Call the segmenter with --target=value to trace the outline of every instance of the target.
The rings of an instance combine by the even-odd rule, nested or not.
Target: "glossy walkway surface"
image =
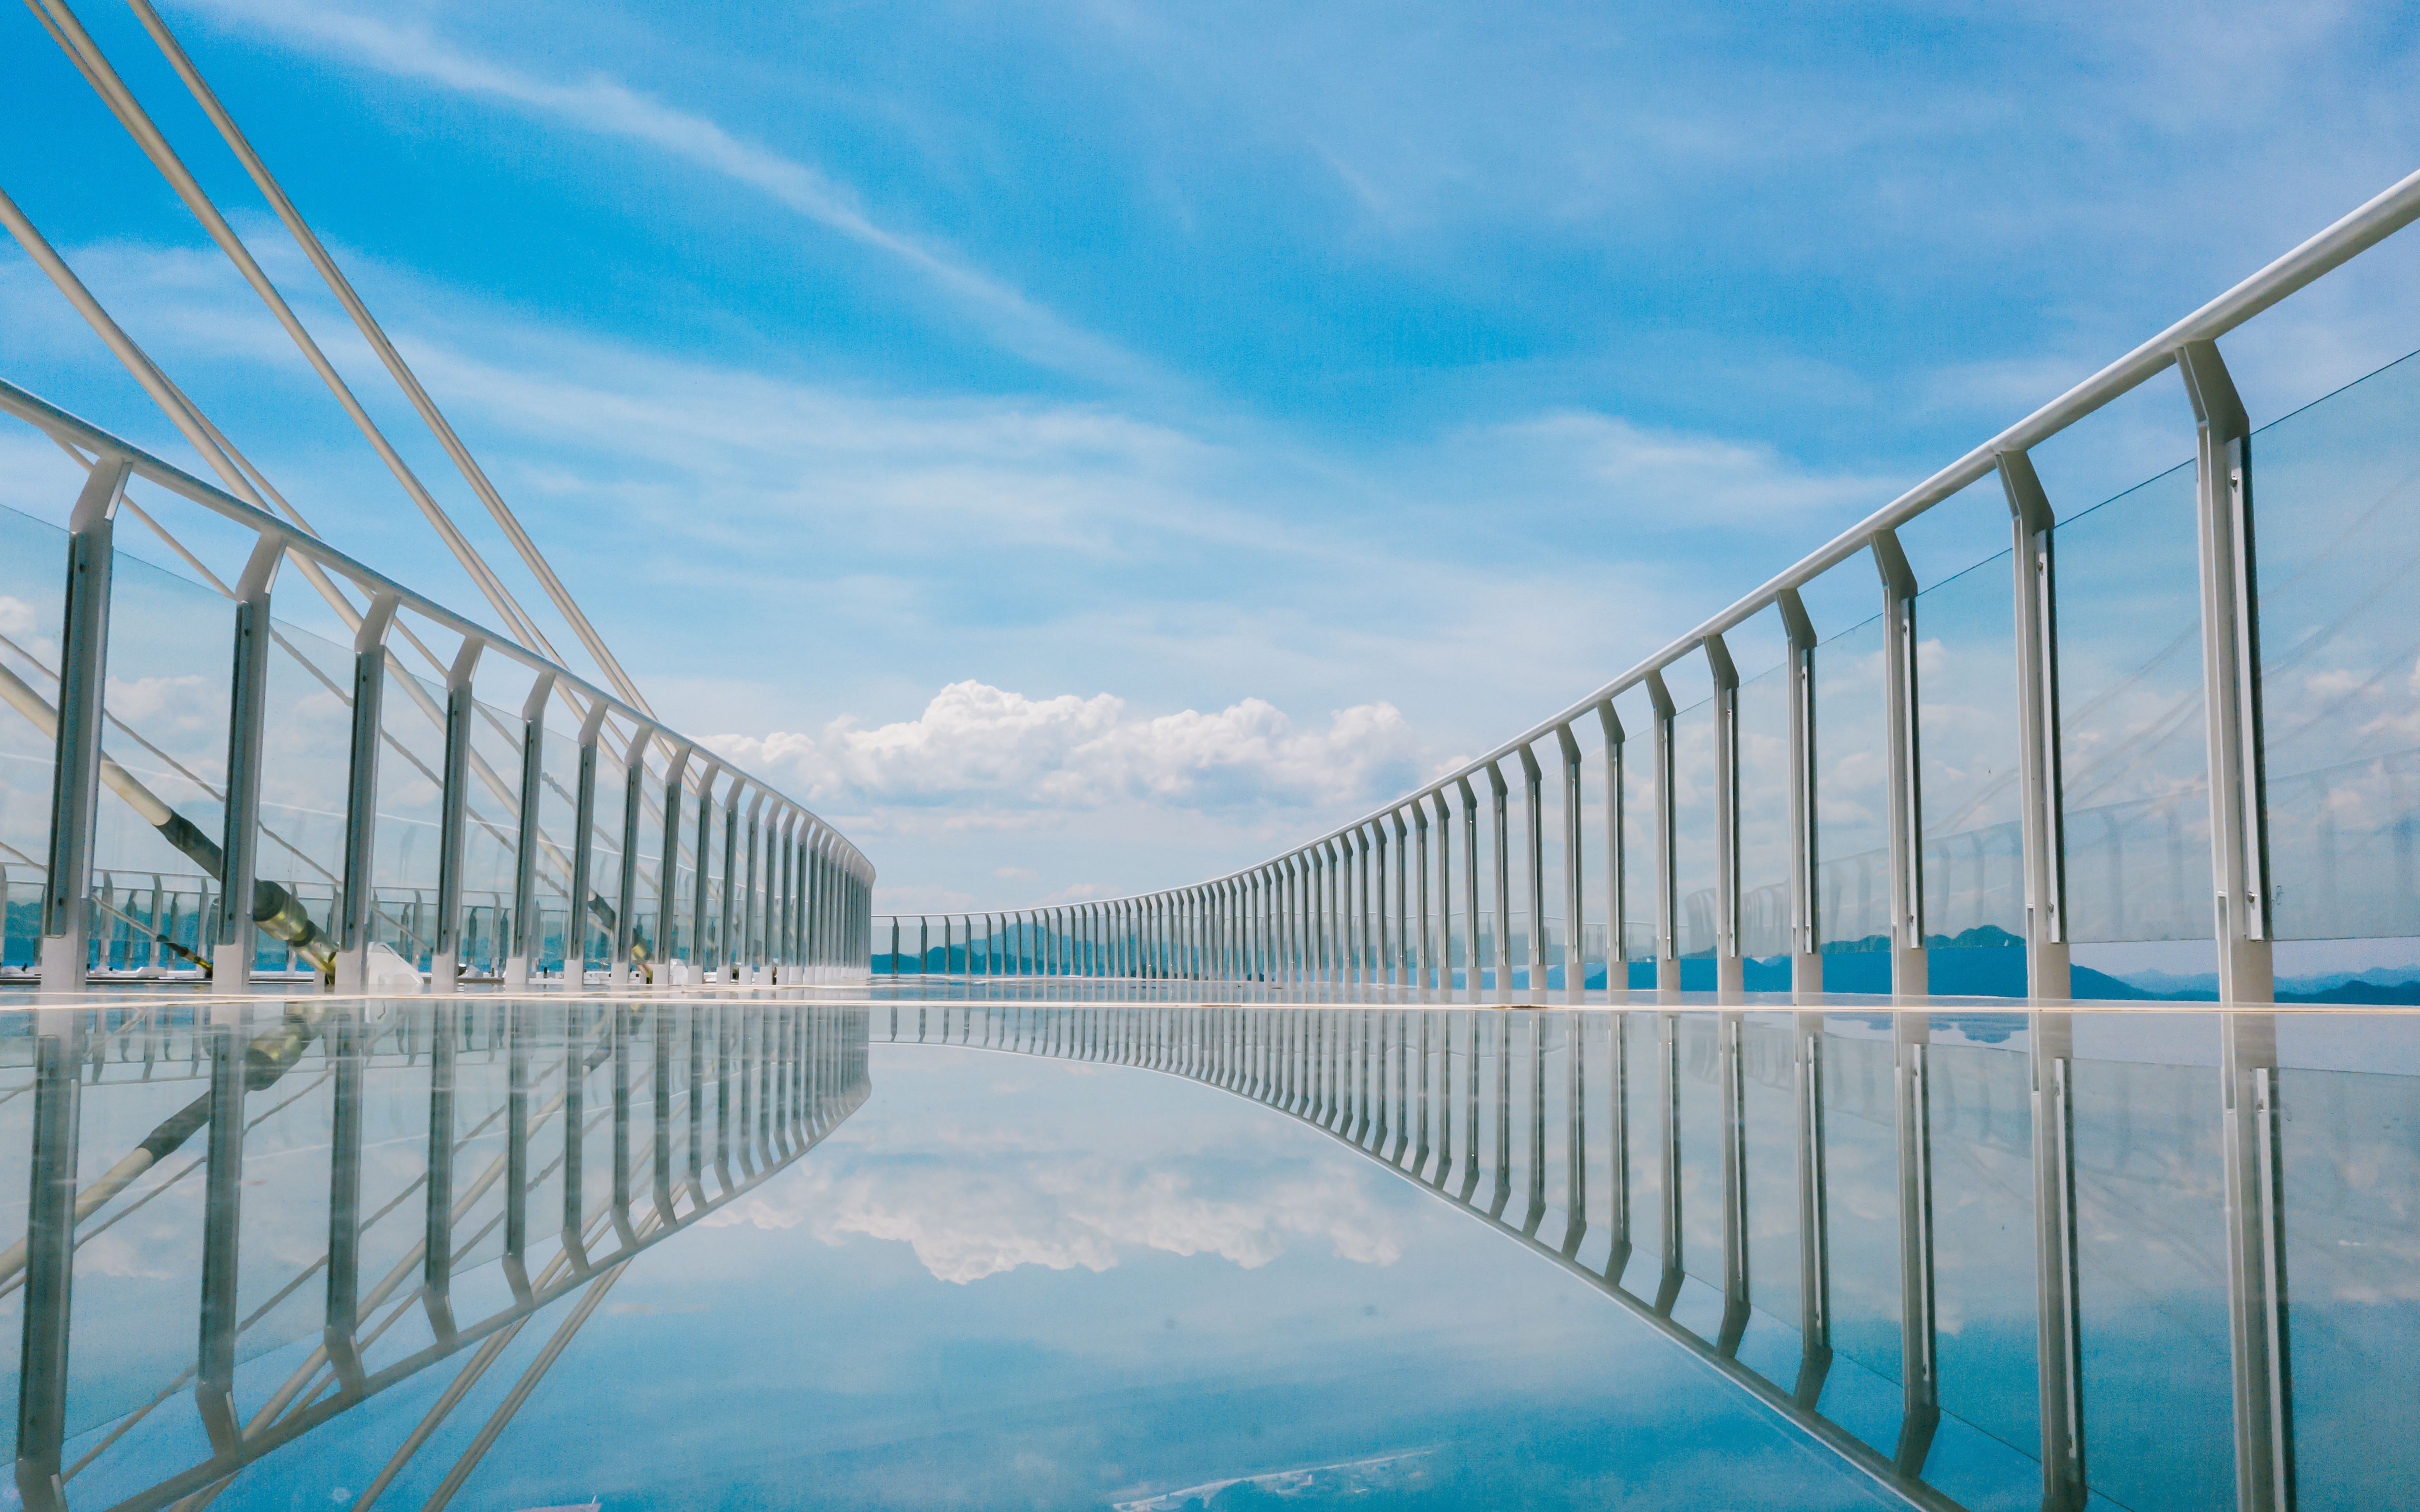
[[[747,1000],[544,1003],[259,1003],[238,1024],[178,1004],[12,1014],[0,1031],[0,1323],[25,1337],[24,1368],[6,1380],[23,1501],[85,1507],[2040,1507],[2047,1489],[2075,1504],[2194,1509],[2237,1504],[2242,1398],[2257,1411],[2250,1466],[2304,1508],[2412,1504],[2420,1483],[2420,1020],[2393,1015],[1732,1011]]]

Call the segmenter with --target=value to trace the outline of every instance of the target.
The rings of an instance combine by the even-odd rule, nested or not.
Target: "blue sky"
[[[2420,155],[2413,16],[2398,6],[1827,7],[1277,6],[495,7],[182,0],[168,17],[663,714],[743,753],[849,829],[884,871],[883,906],[1001,905],[1183,881],[1259,857],[1557,707],[2409,170]],[[270,322],[27,14],[0,45],[1,180],[154,354],[337,540],[470,608],[475,594]],[[2412,248],[2396,243],[2248,328],[2228,348],[2257,421],[2420,346]],[[395,435],[410,420],[123,9],[90,4],[87,23]],[[174,436],[20,255],[0,256],[0,373],[176,455]],[[2164,380],[2038,457],[2060,508],[2094,502],[2186,455],[2185,407]],[[1982,499],[1908,532],[1928,581],[1998,549],[2005,525]],[[21,432],[0,449],[8,502],[52,517],[66,508]],[[404,448],[499,563],[510,556],[428,442]],[[1834,628],[1869,611],[1871,571],[1855,563],[1815,598]]]

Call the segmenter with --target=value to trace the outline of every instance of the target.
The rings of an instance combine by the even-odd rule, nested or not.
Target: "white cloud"
[[[1411,731],[1397,709],[1387,703],[1359,704],[1332,714],[1325,729],[1297,730],[1287,715],[1264,700],[1249,697],[1213,714],[1190,710],[1151,717],[1130,717],[1124,701],[1109,694],[1035,699],[969,679],[941,688],[917,718],[867,729],[845,716],[817,733],[725,734],[706,743],[742,764],[797,781],[812,802],[927,802],[975,797],[1056,808],[1093,808],[1125,798],[1196,808],[1246,803],[1344,802],[1407,785],[1414,748]]]

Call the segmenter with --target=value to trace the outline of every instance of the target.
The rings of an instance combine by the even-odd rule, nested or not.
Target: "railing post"
[[[1569,724],[1560,724],[1555,730],[1561,764],[1561,787],[1563,872],[1563,903],[1567,922],[1564,965],[1569,1001],[1583,1002],[1586,987],[1586,952],[1585,946],[1581,750]],[[1579,1041],[1575,1018],[1575,1056]]]
[[[451,992],[459,974],[460,918],[466,838],[466,820],[472,729],[477,714],[473,687],[476,666],[487,645],[483,639],[473,635],[464,639],[449,669],[441,778],[437,918],[432,946],[430,980],[433,991]]]
[[[566,987],[576,991],[583,986],[590,964],[591,901],[594,881],[596,812],[598,747],[602,724],[610,706],[601,696],[593,698],[580,730],[575,800],[575,831],[569,880],[569,915],[566,925],[565,973]],[[607,950],[609,964],[613,951],[610,942]]]
[[[1394,915],[1396,921],[1393,952],[1388,961],[1388,980],[1397,985],[1408,985],[1412,953],[1410,938],[1411,920],[1408,909],[1407,886],[1413,861],[1408,832],[1401,808],[1390,811],[1388,818],[1394,830],[1396,863],[1394,873]]]
[[[2267,1013],[2228,1013],[2220,1015],[2225,1203],[2237,1506],[2240,1512],[2290,1512],[2297,1503],[2282,1179],[2281,1118],[2274,1015]]]
[[[746,938],[737,931],[741,916],[738,905],[739,795],[752,784],[736,775],[723,807],[722,885],[720,948],[715,962],[718,980],[742,980],[741,969],[747,963]]]
[[[716,952],[709,949],[706,927],[709,919],[709,870],[712,852],[711,840],[716,808],[715,782],[722,772],[721,763],[710,757],[706,760],[700,773],[694,843],[694,876],[691,903],[690,975],[692,983],[703,984],[720,964]]]
[[[375,595],[356,632],[350,752],[347,799],[341,930],[334,975],[337,991],[354,993],[365,991],[372,912],[379,760],[383,739],[381,714],[387,656],[383,641],[400,600],[391,590]]]
[[[1433,938],[1432,932],[1430,831],[1426,795],[1414,797],[1410,806],[1415,851],[1417,926],[1412,941],[1413,980],[1421,1001],[1427,1001],[1432,988]]]
[[[1811,621],[1796,590],[1783,590],[1775,600],[1786,635],[1790,758],[1790,881],[1792,986],[1795,1002],[1820,1002],[1823,991],[1822,960],[1816,925],[1819,875],[1817,860],[1815,655],[1816,638]]]
[[[637,936],[637,886],[641,863],[640,849],[646,778],[645,751],[653,731],[644,724],[636,728],[624,753],[624,807],[609,983],[616,988],[629,985],[633,953]]]
[[[659,874],[658,924],[659,933],[654,950],[656,968],[652,977],[656,988],[669,988],[675,944],[676,898],[682,806],[685,790],[685,771],[693,748],[686,741],[677,743],[665,770],[662,813],[661,855]]]
[[[271,641],[271,597],[274,578],[285,558],[285,540],[281,534],[264,532],[256,542],[237,586],[220,894],[211,941],[210,977],[216,992],[246,992],[256,952],[254,895],[257,871],[258,826],[269,655]]]
[[[1388,955],[1390,933],[1388,909],[1389,841],[1383,818],[1369,824],[1371,841],[1364,859],[1364,915],[1374,922],[1363,973],[1365,986],[1383,986],[1392,983],[1392,972]]]
[[[1923,851],[1916,653],[1916,580],[1893,531],[1881,530],[1872,537],[1871,553],[1882,581],[1885,604],[1885,661],[1887,742],[1886,765],[1893,994],[1901,997],[1925,995],[1929,992],[1922,872]]]
[[[2014,450],[1997,454],[1997,470],[2011,514],[2015,648],[2018,681],[2020,809],[2026,918],[2027,991],[2035,1001],[2061,1001],[2071,996],[2070,948],[2065,924],[2065,869],[2055,617],[2055,516],[2027,454]]]
[[[545,713],[551,696],[555,673],[544,671],[535,676],[522,711],[523,726],[513,891],[513,933],[504,973],[506,987],[526,987],[542,935],[535,916],[536,853],[540,832],[538,817],[543,792],[543,758],[545,736]]]
[[[1656,989],[1660,999],[1673,1000],[1683,988],[1678,950],[1677,866],[1675,857],[1676,820],[1673,793],[1675,704],[1659,671],[1651,671],[1646,678],[1653,717],[1655,885],[1656,888]]]
[[[2043,1512],[2083,1512],[2086,1500],[2072,1101],[2072,1019],[2067,1012],[2033,1012],[2028,1019],[2038,1331],[2037,1369]]]
[[[1476,1003],[1481,999],[1483,972],[1481,957],[1480,896],[1481,855],[1478,839],[1479,825],[1479,800],[1466,776],[1456,779],[1462,812],[1466,931],[1466,1000]]]
[[[90,468],[70,516],[59,659],[59,694],[54,733],[54,784],[41,927],[40,979],[45,993],[81,993],[85,988],[90,939],[91,855],[98,806],[114,554],[114,516],[122,499],[130,468],[124,458],[102,456]]]
[[[1486,768],[1489,788],[1494,872],[1496,994],[1499,1000],[1510,1000],[1512,995],[1511,903],[1509,812],[1509,788],[1498,763],[1489,763]]]
[[[1611,700],[1597,705],[1604,750],[1606,890],[1607,936],[1606,953],[1607,1002],[1622,1001],[1615,993],[1626,993],[1629,987],[1627,944],[1624,934],[1624,916],[1627,908],[1622,793],[1625,733]],[[1626,1226],[1617,1230],[1626,1243]],[[1616,1046],[1619,1055],[1620,1032],[1616,1023]]]
[[[2214,342],[2187,343],[2175,358],[2195,416],[2197,434],[2197,507],[2202,631],[2220,1002],[2267,1003],[2274,1000],[2264,741],[2249,420]]]
[[[1532,999],[1543,999],[1546,986],[1544,854],[1543,812],[1543,772],[1531,747],[1525,743],[1517,750],[1522,771],[1525,817],[1524,846],[1528,918],[1527,961],[1528,979],[1527,993]]]
[[[1742,952],[1739,809],[1739,748],[1738,674],[1724,640],[1717,634],[1701,641],[1712,677],[1715,734],[1714,765],[1714,835],[1716,858],[1715,934],[1716,992],[1719,1002],[1741,1002],[1745,997],[1744,961]]]

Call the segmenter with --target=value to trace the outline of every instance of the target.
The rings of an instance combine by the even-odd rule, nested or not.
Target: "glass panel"
[[[537,919],[532,972],[562,973],[566,956],[579,943],[571,934],[570,876],[577,840],[577,791],[580,757],[577,733],[551,723],[546,730],[541,753],[537,842],[535,871],[535,895]]]
[[[595,764],[595,796],[592,821],[590,890],[582,911],[586,958],[594,966],[611,964],[615,922],[618,918],[626,801],[627,768],[600,745]]]
[[[1630,987],[1654,986],[1657,845],[1655,820],[1657,795],[1652,715],[1643,698],[1619,700],[1617,705],[1625,734],[1621,787],[1623,859],[1622,938]]]
[[[1860,1038],[1827,1031],[1823,1040],[1826,1199],[1833,1345],[1836,1350],[1894,1383],[1900,1381],[1901,1326],[1897,1140],[1895,1119],[1895,1049],[1888,1038]]]
[[[429,970],[437,935],[436,892],[440,868],[446,692],[442,685],[408,674],[391,655],[380,709],[384,744],[380,760],[372,933],[420,969]]]
[[[2420,830],[2420,685],[2412,676],[2420,643],[2410,610],[2420,557],[2420,363],[2408,358],[2256,433],[2253,444],[2273,925],[2281,938],[2328,938],[2420,935],[2420,890],[2413,865],[2414,833]]]
[[[1985,1045],[1937,1041],[1926,1046],[1934,1234],[1936,1354],[1942,1408],[2028,1457],[2038,1457],[2040,1443],[2036,1370],[2037,1323],[2030,1114],[2030,1063],[2024,1051]],[[1969,1018],[1962,1026],[1970,1033],[2009,1035],[2024,1027],[2024,1020],[1980,1023]],[[2026,1473],[2039,1495],[2038,1464]]]
[[[661,948],[661,903],[664,779],[656,756],[650,749],[642,753],[643,767],[631,778],[640,784],[641,795],[637,841],[638,851],[636,899],[633,920],[633,963],[644,965],[644,972],[634,973],[653,981],[655,970],[666,957]]]
[[[2210,938],[2211,932],[2209,820],[2195,515],[2195,471],[2190,462],[2059,525],[2055,532],[2061,748],[2070,938],[2083,942]]]
[[[2420,1077],[2288,1070],[2279,1073],[2283,1197],[2299,1505],[2312,1509],[2392,1506],[2409,1499],[2415,1402],[2420,1402]]]
[[[11,698],[0,701],[0,899],[5,899],[5,936],[0,938],[0,965],[29,971],[39,965],[41,896],[47,868],[55,738],[44,727],[54,707],[68,538],[65,532],[10,509],[0,508],[0,667],[8,674]]]
[[[286,887],[319,926],[333,936],[335,928],[350,761],[350,711],[354,659],[350,649],[283,623],[275,623],[268,656],[257,875]],[[309,970],[308,963],[265,933],[256,938],[256,970]]]
[[[112,587],[102,747],[121,775],[104,773],[95,819],[91,966],[103,970],[193,970],[207,949],[201,929],[207,900],[217,896],[218,843],[222,836],[234,610],[225,595],[118,552]],[[154,804],[192,825],[182,847],[169,840]]]
[[[471,769],[466,800],[464,862],[458,952],[466,975],[499,977],[512,936],[511,904],[518,833],[523,725],[520,717],[481,702],[475,704],[471,723]]]
[[[1988,950],[1993,954],[1933,958],[1931,987],[1934,993],[2023,995],[2024,921],[2013,623],[2012,555],[2005,551],[1922,593],[1916,602],[1926,939],[1929,947]]]
[[[2193,1512],[2233,1504],[2233,1465],[2219,1082],[2213,1068],[2076,1060],[2073,1065],[2071,1115],[2075,1126],[2078,1282],[2088,1478],[2095,1489],[2136,1512]]]
[[[1792,788],[1788,667],[1778,667],[1743,682],[1738,689],[1739,796],[1739,863],[1741,885],[1741,949],[1748,963],[1746,987],[1756,991],[1778,991],[1790,988],[1792,843],[1790,826]]]
[[[1815,781],[1816,925],[1819,948],[1826,953],[1871,957],[1868,960],[1824,964],[1827,991],[1889,991],[1889,888],[1887,856],[1887,749],[1884,623],[1878,616],[1820,645],[1815,649],[1813,760]]]
[[[1712,957],[1716,949],[1716,800],[1715,705],[1710,698],[1676,714],[1673,723],[1673,777],[1675,891],[1677,900],[1676,951],[1682,957]],[[1713,981],[1684,981],[1688,987],[1712,991]]]

